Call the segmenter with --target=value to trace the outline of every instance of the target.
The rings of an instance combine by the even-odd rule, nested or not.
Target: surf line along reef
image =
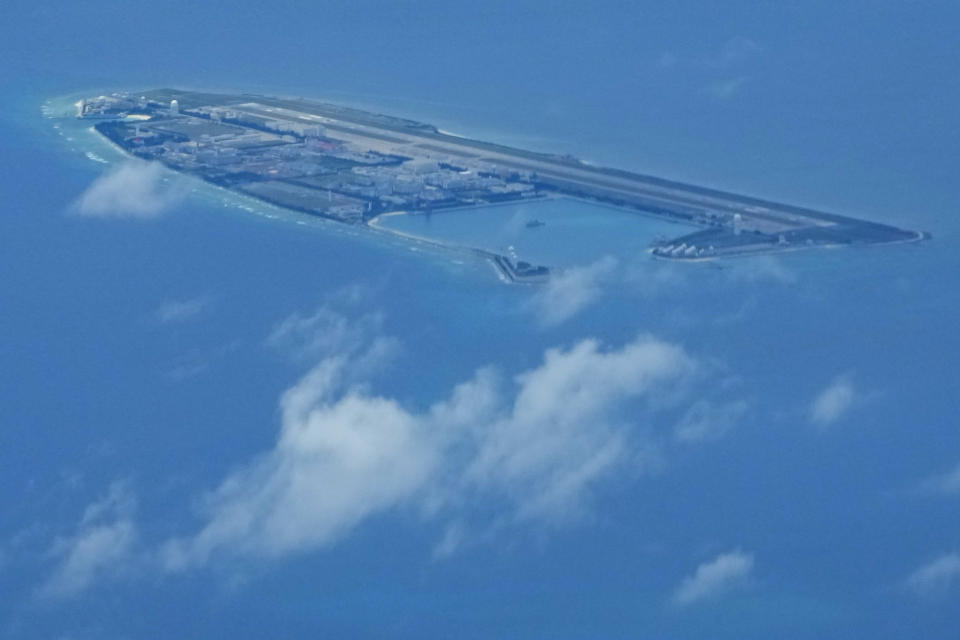
[[[377,224],[381,215],[398,212],[420,213],[563,196],[587,199],[691,225],[698,229],[675,239],[656,241],[648,250],[654,257],[673,260],[697,260],[807,248],[882,244],[916,241],[928,237],[925,233],[620,170],[590,165],[575,158],[528,151],[453,135],[416,121],[300,98],[283,98],[249,94],[234,95],[160,89],[134,93],[117,92],[78,101],[77,117],[96,121],[95,130],[132,155],[285,208],[354,225],[367,225],[391,232]],[[458,247],[488,260],[510,282],[540,282],[550,277],[551,268],[478,248]],[[448,248],[448,244],[417,237],[421,241]]]

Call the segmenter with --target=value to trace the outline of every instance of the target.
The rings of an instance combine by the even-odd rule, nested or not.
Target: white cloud
[[[225,480],[206,500],[203,525],[197,534],[167,542],[162,559],[170,571],[203,564],[216,552],[266,557],[330,545],[367,519],[391,511],[402,510],[463,523],[469,521],[473,506],[481,502],[499,521],[516,524],[533,520],[544,524],[565,521],[581,513],[596,481],[617,468],[643,459],[650,447],[632,431],[634,426],[623,413],[629,400],[654,397],[693,373],[697,365],[680,348],[645,336],[617,349],[607,349],[590,339],[568,349],[548,349],[541,365],[506,382],[492,368],[479,369],[471,379],[455,387],[446,399],[421,412],[410,411],[395,401],[349,386],[351,359],[343,355],[327,357],[284,394],[280,402],[282,423],[278,442],[272,450]],[[435,552],[440,556],[454,551],[470,531],[465,523],[451,527]]]
[[[960,554],[954,552],[945,554],[922,566],[912,573],[906,580],[906,586],[918,596],[924,598],[943,597],[960,578]]]
[[[743,399],[720,404],[706,400],[699,400],[688,409],[674,428],[674,437],[678,442],[693,443],[718,439],[735,426],[737,422],[743,419],[749,408],[749,403]]]
[[[754,561],[753,555],[739,550],[734,550],[720,555],[708,562],[700,564],[693,575],[685,578],[674,594],[672,600],[676,606],[685,606],[716,597],[743,583],[753,571]]]
[[[543,324],[550,326],[559,324],[567,320],[596,301],[601,293],[603,284],[610,279],[618,264],[615,258],[607,256],[587,266],[570,268],[553,275],[533,298],[533,307]]]
[[[383,320],[381,313],[368,313],[348,317],[328,305],[323,305],[311,314],[294,313],[275,326],[267,339],[267,345],[296,360],[314,362],[320,359],[336,356],[350,356],[350,366],[344,369],[345,383],[361,380],[381,370],[401,352],[400,342],[393,337],[381,335]],[[359,288],[350,287],[335,294],[331,297],[349,306],[357,305],[364,294]]]
[[[283,429],[274,451],[230,478],[208,499],[209,522],[193,540],[171,543],[166,550],[166,563],[172,568],[203,560],[218,547],[231,546],[241,553],[270,556],[331,543],[368,516],[401,504],[420,488],[437,463],[438,448],[422,425],[393,401],[350,391],[336,399],[332,398],[345,363],[341,358],[323,362],[284,394],[282,401]]]
[[[209,308],[211,301],[209,297],[198,297],[196,298],[181,300],[172,300],[166,301],[158,307],[154,314],[158,322],[165,324],[184,322],[195,318]]]
[[[522,517],[554,516],[563,518],[575,514],[582,495],[596,478],[624,459],[635,446],[629,442],[629,432],[609,417],[627,400],[653,393],[664,383],[689,375],[695,368],[693,361],[678,347],[645,336],[616,351],[605,351],[595,340],[586,340],[568,350],[549,349],[541,367],[517,377],[518,390],[507,415],[491,424],[484,422],[477,425],[482,430],[476,457],[467,469],[466,479],[468,483],[509,496],[519,496],[518,515]]]
[[[81,215],[90,217],[113,218],[148,219],[157,217],[182,199],[182,191],[171,184],[165,183],[165,169],[158,163],[150,163],[139,161],[129,161],[95,180],[76,202],[75,209]]]
[[[836,378],[823,390],[815,398],[810,408],[810,419],[814,424],[824,427],[833,424],[849,411],[858,402],[859,397],[853,386],[850,375],[843,375]]]
[[[88,506],[75,534],[69,537],[57,539],[49,554],[60,559],[59,565],[47,582],[41,587],[40,594],[45,597],[62,598],[76,595],[90,586],[97,579],[121,572],[131,557],[131,550],[136,538],[136,529],[132,519],[135,502],[124,484],[115,483],[103,499]]]

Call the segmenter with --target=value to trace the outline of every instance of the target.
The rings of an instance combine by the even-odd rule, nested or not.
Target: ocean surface
[[[192,3],[50,5],[13,0],[0,27],[0,416],[0,638],[310,637],[431,638],[956,638],[960,617],[960,227],[957,8],[950,3],[676,5],[407,2],[198,6]],[[497,250],[513,246],[520,258],[564,266],[564,277],[548,287],[506,286],[487,263],[415,242],[293,214],[169,173],[155,186],[171,196],[152,217],[81,215],[77,202],[127,160],[66,112],[79,94],[156,85],[302,95],[413,118],[465,135],[931,232],[925,243],[679,264],[651,260],[644,249],[654,237],[686,232],[667,222],[569,199],[384,220],[394,229]]]

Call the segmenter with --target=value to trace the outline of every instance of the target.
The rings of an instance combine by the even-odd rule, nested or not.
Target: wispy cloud
[[[720,555],[713,559],[698,566],[694,574],[684,579],[673,595],[672,601],[675,606],[685,607],[706,600],[718,597],[741,584],[750,576],[754,566],[754,555],[735,550]]]
[[[718,76],[706,85],[706,92],[717,101],[728,101],[740,93],[750,80],[749,75],[744,71],[749,67],[748,63],[762,52],[762,47],[755,41],[749,38],[741,36],[736,36],[726,41],[723,45],[715,54],[704,61],[705,66]]]
[[[646,298],[656,297],[667,292],[680,290],[688,285],[690,280],[690,271],[685,269],[686,265],[670,261],[649,260],[646,255],[644,261],[629,263],[623,271],[622,283],[629,290],[637,293]]]
[[[715,68],[724,69],[739,65],[761,53],[763,49],[756,41],[750,38],[742,36],[734,36],[726,41],[714,55],[706,60],[707,65]]]
[[[746,400],[736,400],[724,403],[718,403],[707,400],[700,400],[693,404],[684,414],[681,419],[674,427],[674,436],[677,441],[687,443],[698,443],[718,439],[735,427],[738,422],[744,418],[750,406]]]
[[[242,343],[238,339],[219,346],[211,348],[195,349],[177,357],[165,368],[164,375],[172,381],[181,382],[193,378],[202,374],[217,362],[238,349]]]
[[[841,418],[860,400],[860,396],[854,388],[850,374],[846,374],[837,377],[814,398],[809,410],[810,420],[816,425],[824,427],[834,424]]]
[[[701,94],[709,97],[718,102],[728,101],[740,94],[751,82],[753,66],[764,49],[757,41],[745,36],[735,36],[724,42],[720,47],[705,51],[680,53],[673,51],[663,51],[652,60],[654,67],[664,74],[676,74],[684,79],[693,78]]]
[[[355,375],[362,375],[388,361],[400,351],[399,341],[383,334],[384,318],[381,312],[364,310],[370,302],[376,299],[376,291],[368,285],[354,283],[338,289],[326,295],[323,303],[310,312],[297,311],[275,324],[266,340],[267,346],[286,356],[298,361],[316,362],[320,359],[336,355],[354,356],[351,369]],[[357,354],[362,354],[363,362],[358,362]]]
[[[167,542],[162,556],[168,569],[175,570],[206,563],[213,554],[271,556],[333,544],[361,522],[392,510],[424,513],[453,522],[437,549],[438,555],[451,553],[470,532],[471,506],[480,501],[502,522],[561,523],[582,514],[594,484],[618,467],[642,459],[646,446],[618,416],[629,401],[653,397],[695,371],[698,365],[678,346],[643,336],[615,350],[589,339],[567,349],[548,349],[541,365],[508,381],[492,368],[483,368],[452,390],[447,398],[420,412],[410,411],[392,399],[369,394],[363,386],[349,386],[351,364],[364,354],[328,356],[284,394],[280,402],[282,422],[277,445],[268,453],[225,480],[205,501],[204,523],[196,534]]]
[[[351,318],[329,305],[322,305],[311,313],[294,313],[275,325],[267,340],[268,346],[299,359],[307,359],[315,361],[320,358],[336,354],[356,352],[366,345],[372,338],[380,333],[384,320],[380,313],[369,313]]]
[[[655,66],[660,69],[672,69],[678,65],[678,59],[676,54],[670,51],[663,51],[655,58]]]
[[[53,574],[41,588],[40,593],[43,597],[62,598],[74,596],[91,586],[95,580],[122,572],[132,555],[132,550],[136,537],[136,531],[133,519],[136,504],[127,487],[121,483],[115,483],[104,498],[88,506],[74,535],[56,540],[50,552],[51,557],[59,559],[59,564]]]
[[[570,268],[553,276],[533,298],[533,308],[544,325],[551,326],[559,324],[569,319],[598,300],[604,284],[610,280],[618,265],[617,260],[611,257],[605,257],[587,266]]]
[[[723,71],[742,66],[763,52],[763,47],[755,40],[745,36],[739,35],[728,39],[719,47],[698,55],[690,52],[683,56],[674,51],[666,50],[659,53],[654,59],[654,65],[658,68],[667,70],[672,69],[685,62],[687,67],[706,69],[717,71]]]
[[[772,256],[760,256],[746,257],[727,264],[685,264],[679,261],[651,260],[645,254],[643,259],[621,262],[609,256],[592,264],[567,270],[536,292],[527,310],[536,314],[544,326],[559,324],[601,302],[609,292],[639,296],[645,299],[666,298],[683,299],[689,296],[691,285],[710,278],[718,286],[733,288],[745,285],[775,285],[790,286],[799,282],[798,274],[786,266],[782,259]],[[749,299],[735,313],[710,317],[709,322],[725,322],[745,320],[754,304]],[[698,321],[707,320],[698,314]]]
[[[754,283],[765,282],[772,282],[782,284],[795,284],[798,280],[797,274],[790,270],[777,258],[773,256],[755,256],[750,259],[737,261],[731,265],[728,271],[730,279],[734,282]]]
[[[183,191],[176,187],[176,182],[165,182],[165,169],[158,163],[149,163],[141,161],[130,161],[96,179],[75,204],[75,211],[80,215],[90,217],[109,218],[149,219],[158,217],[182,199]]]
[[[178,383],[186,381],[201,375],[209,369],[212,358],[210,354],[195,352],[178,358],[175,362],[164,371],[165,377],[174,382]]]
[[[211,306],[212,302],[211,298],[206,296],[203,296],[194,298],[181,300],[170,300],[166,301],[159,306],[154,313],[156,320],[163,324],[169,324],[185,322],[193,319],[199,316]]]
[[[920,598],[936,598],[943,597],[960,579],[960,554],[954,552],[942,555],[920,567],[909,576],[906,581],[907,588]]]
[[[710,96],[717,100],[724,101],[729,100],[736,96],[743,88],[747,83],[749,79],[745,76],[737,76],[739,77],[727,78],[718,80],[709,84],[706,89]]]
[[[921,490],[932,493],[938,493],[948,495],[960,495],[960,464],[958,464],[950,470],[943,473],[937,474],[929,477],[922,482],[920,486]]]

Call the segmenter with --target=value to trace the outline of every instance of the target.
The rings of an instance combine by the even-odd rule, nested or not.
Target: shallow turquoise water
[[[551,198],[531,202],[437,212],[429,215],[417,213],[383,216],[378,224],[385,228],[462,246],[479,248],[502,254],[514,252],[518,258],[537,264],[563,267],[593,262],[605,256],[632,258],[642,256],[654,239],[683,235],[693,228],[638,213],[567,198]],[[526,224],[534,220],[544,222],[543,226],[528,228]]]

